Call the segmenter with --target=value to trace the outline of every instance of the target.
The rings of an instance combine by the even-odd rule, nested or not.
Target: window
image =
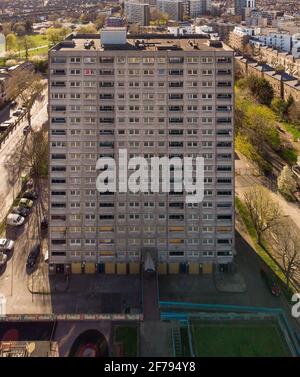
[[[81,61],[80,57],[71,57],[70,60],[71,63],[80,63]]]

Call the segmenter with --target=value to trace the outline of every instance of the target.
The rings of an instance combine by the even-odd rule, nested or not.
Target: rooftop
[[[207,35],[195,34],[179,36],[175,36],[168,34],[147,34],[135,35],[127,34],[126,37],[125,43],[107,43],[105,44],[101,43],[100,37],[97,33],[96,35],[70,34],[65,40],[54,46],[52,50],[56,51],[83,50],[99,51],[112,50],[142,50],[146,51],[177,50],[192,51],[196,50],[209,51],[220,51],[224,50],[233,51],[219,40],[211,40]],[[122,28],[114,28],[118,29]]]

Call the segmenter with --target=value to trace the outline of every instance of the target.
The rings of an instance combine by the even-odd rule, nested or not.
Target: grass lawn
[[[198,357],[262,357],[272,357],[291,356],[287,347],[280,335],[275,325],[264,323],[263,325],[223,324],[193,324],[191,327],[194,347],[194,351]]]
[[[137,327],[135,326],[117,326],[115,330],[115,342],[119,342],[123,344],[124,350],[124,356],[127,357],[136,357],[137,355]]]
[[[38,34],[33,34],[35,35],[30,35],[30,38],[34,41],[35,47],[43,46],[49,44],[48,39],[46,35]],[[22,37],[19,38],[22,40]]]
[[[292,134],[294,141],[298,141],[296,140],[300,139],[300,127],[298,127],[292,123],[287,122],[283,122],[280,124],[282,124],[286,131]]]
[[[292,149],[284,149],[280,154],[283,159],[291,165],[293,165],[297,163],[298,154],[296,150]]]
[[[49,48],[48,46],[46,47],[40,47],[37,49],[29,51],[29,57],[31,57],[41,55],[47,55],[48,53]],[[22,57],[25,57],[25,53],[24,54],[23,52]]]
[[[257,253],[262,259],[278,277],[280,280],[285,281],[285,277],[282,271],[276,262],[270,257],[268,249],[263,240],[262,242],[264,247],[258,244],[256,238],[256,232],[254,228],[253,224],[246,207],[242,200],[235,196],[235,203],[236,209],[241,217],[253,242]]]

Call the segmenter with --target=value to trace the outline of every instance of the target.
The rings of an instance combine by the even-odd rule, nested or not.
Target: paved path
[[[152,320],[150,321],[159,320],[160,317],[158,299],[157,273],[151,273],[143,272],[143,277],[142,281],[143,287],[143,303],[144,321]]]

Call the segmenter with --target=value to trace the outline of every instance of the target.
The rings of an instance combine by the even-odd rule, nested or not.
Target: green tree
[[[271,107],[276,114],[283,120],[285,120],[288,116],[289,110],[291,106],[293,103],[293,98],[290,96],[287,101],[277,97],[272,100]]]
[[[19,57],[21,57],[21,51],[25,51],[25,57],[27,61],[29,58],[29,50],[37,46],[36,40],[31,36],[23,36],[18,38],[18,45]]]
[[[17,47],[17,39],[15,34],[11,33],[6,36],[6,51],[12,51],[16,49]]]
[[[97,34],[97,30],[95,24],[89,23],[91,24],[83,25],[79,26],[76,30],[78,34]]]
[[[244,195],[244,201],[256,232],[258,245],[262,243],[262,236],[266,231],[271,229],[278,225],[282,220],[282,214],[278,203],[274,202],[266,188],[261,186],[257,186],[247,191]]]
[[[28,125],[31,126],[31,115],[32,108],[36,100],[42,93],[46,86],[46,82],[43,81],[41,76],[29,70],[19,70],[13,74],[8,81],[7,92],[8,98],[19,98],[22,105],[27,111],[27,115]]]
[[[293,194],[296,190],[297,189],[297,185],[295,179],[294,179],[292,171],[290,167],[286,165],[287,166],[284,166],[280,174],[277,179],[278,190],[287,198],[291,198]]]
[[[65,39],[65,38],[69,33],[70,35],[71,29],[69,28],[57,28],[51,27],[47,29],[46,33],[48,40],[51,45],[54,45]]]
[[[100,29],[104,26],[106,18],[106,16],[105,15],[101,15],[99,16],[98,16],[95,22],[95,25],[98,31]]]
[[[273,231],[276,237],[277,249],[281,262],[281,266],[285,275],[287,288],[290,288],[290,283],[300,267],[300,238],[298,230],[294,223],[286,219],[280,226],[275,227]]]
[[[265,105],[270,106],[274,96],[274,91],[272,86],[266,79],[259,77],[258,77],[251,75],[246,78],[246,83],[252,94],[257,100],[260,103]]]
[[[13,28],[14,32],[19,36],[24,36],[26,33],[26,29],[23,23],[16,23]]]
[[[276,118],[273,112],[268,107],[256,105],[252,103],[248,103],[246,107],[244,125],[246,127],[248,135],[250,136],[252,141],[254,145],[258,145],[261,150],[266,151],[266,146],[269,145],[275,150],[278,150],[280,146],[280,139],[278,130],[276,128]]]
[[[247,137],[247,136],[240,134],[238,134],[235,139],[235,148],[241,153],[248,159],[256,164],[260,171],[264,172],[265,173],[270,172],[271,168],[268,162],[260,155],[259,151],[256,147]]]
[[[24,26],[27,34],[28,34],[32,33],[33,29],[33,24],[32,20],[26,20]]]

